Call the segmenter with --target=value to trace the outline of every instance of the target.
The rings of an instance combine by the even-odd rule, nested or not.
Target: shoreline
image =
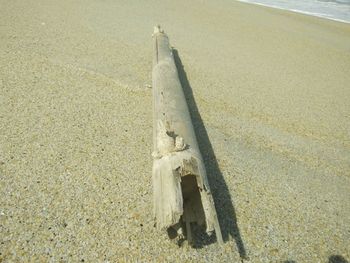
[[[259,6],[286,11],[290,11],[289,12],[301,14],[314,17],[321,18],[328,20],[339,22],[347,24],[350,24],[350,19],[349,21],[337,18],[329,17],[325,15],[327,14],[315,13],[311,12],[297,9],[291,9],[278,6],[274,5],[263,4],[263,3],[252,2],[245,0],[235,0],[242,3],[245,3]]]

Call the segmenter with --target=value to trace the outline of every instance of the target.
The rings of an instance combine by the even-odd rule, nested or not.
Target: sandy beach
[[[350,262],[350,24],[228,0],[160,1],[85,0],[69,1],[18,0],[10,1],[0,0],[0,262],[273,262]],[[152,93],[150,88],[152,64],[152,31],[155,24],[161,24],[169,36],[197,135],[198,142],[203,155],[225,243],[222,247],[214,239],[197,232],[195,247],[170,240],[165,232],[156,230],[152,213]]]

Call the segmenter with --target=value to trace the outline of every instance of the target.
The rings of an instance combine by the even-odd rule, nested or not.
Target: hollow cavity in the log
[[[183,214],[179,223],[170,227],[168,230],[168,234],[170,238],[174,238],[177,236],[181,236],[185,235],[189,243],[192,244],[193,242],[192,235],[191,224],[195,223],[199,226],[205,225],[205,216],[200,193],[200,189],[197,182],[197,176],[193,174],[187,174],[181,177],[181,187],[183,202]],[[183,169],[182,172],[186,172]]]

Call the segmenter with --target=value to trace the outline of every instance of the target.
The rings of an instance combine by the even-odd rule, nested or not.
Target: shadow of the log
[[[230,235],[234,239],[241,258],[247,258],[245,247],[239,231],[235,210],[232,201],[231,196],[223,176],[221,172],[206,129],[198,109],[194,96],[181,60],[176,49],[172,49],[180,81],[184,92],[195,131],[199,147],[203,157],[207,173],[208,178],[216,208],[221,229],[224,241],[228,240]],[[212,243],[216,241],[215,236],[208,236],[202,228],[198,227],[193,229],[194,231],[194,237],[195,247],[200,248]]]
[[[339,255],[333,255],[329,257],[329,261],[327,262],[332,263],[349,263],[343,256]]]

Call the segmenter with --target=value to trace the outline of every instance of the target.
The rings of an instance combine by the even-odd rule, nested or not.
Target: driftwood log
[[[197,142],[183,90],[179,78],[168,36],[157,26],[154,30],[154,52],[152,78],[153,102],[153,139],[154,149],[153,154],[153,169],[154,213],[157,229],[167,229],[171,228],[181,235],[184,227],[188,241],[192,243],[191,222],[205,227],[207,233],[211,233],[215,230],[216,236],[219,243],[223,243],[221,232],[202,157]]]

